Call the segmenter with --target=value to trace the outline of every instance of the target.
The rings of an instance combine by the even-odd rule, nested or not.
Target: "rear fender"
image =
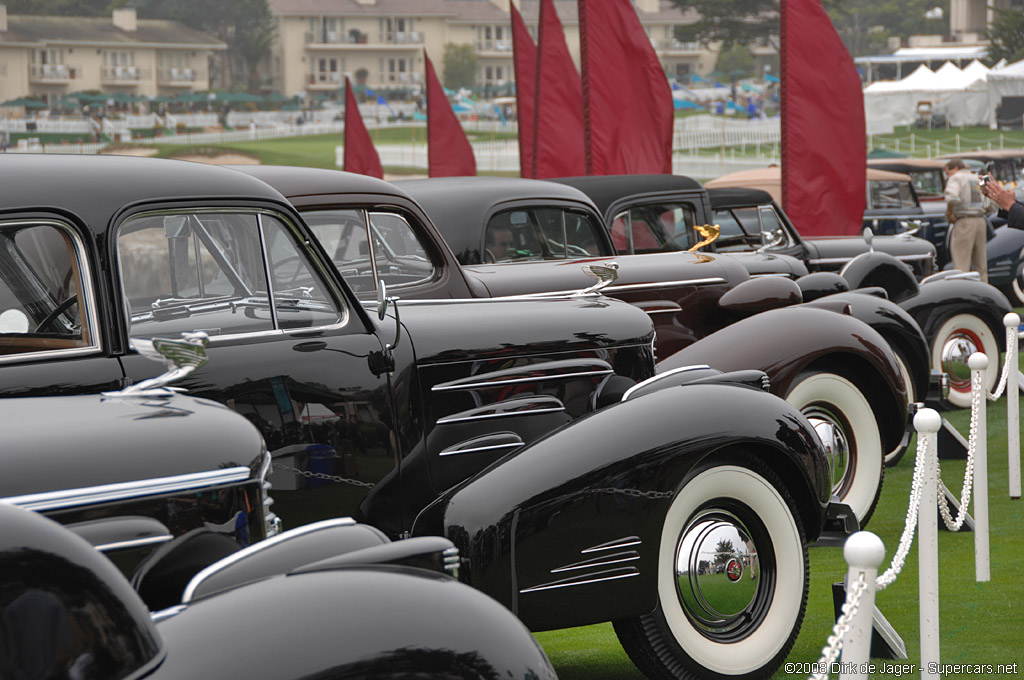
[[[840,273],[847,281],[851,289],[879,286],[885,289],[889,299],[897,302],[916,294],[918,287],[917,280],[909,266],[888,253],[874,251],[860,254],[844,266]]]
[[[809,368],[823,366],[853,382],[869,401],[879,426],[883,445],[892,450],[902,439],[907,417],[906,390],[892,349],[880,334],[862,321],[846,314],[806,305],[770,311],[739,321],[708,336],[658,363],[657,373],[692,364],[705,364],[725,372],[754,368],[769,374],[772,394],[785,396],[801,373]]]
[[[920,287],[918,295],[901,302],[900,306],[917,321],[929,342],[944,321],[955,314],[965,313],[980,317],[989,327],[999,344],[1000,351],[1005,351],[1005,329],[1002,322],[1003,317],[1013,310],[1005,295],[993,286],[975,279],[941,278],[928,280]]]
[[[781,475],[798,505],[810,538],[818,535],[830,490],[826,464],[819,441],[802,415],[783,401],[758,389],[730,384],[691,384],[670,387],[615,404],[588,416],[509,456],[451,491],[416,518],[413,534],[441,533],[452,540],[466,559],[461,578],[504,603],[534,630],[569,627],[639,615],[651,611],[656,603],[656,571],[661,528],[669,505],[693,468],[706,459],[734,461],[736,451],[763,458]]]

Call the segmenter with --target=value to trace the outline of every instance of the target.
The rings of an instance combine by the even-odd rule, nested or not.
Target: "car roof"
[[[1,210],[49,210],[55,208],[76,214],[96,233],[105,231],[113,215],[127,205],[143,202],[189,199],[268,199],[285,204],[283,196],[263,182],[230,169],[196,162],[128,156],[39,154],[0,154],[0,176],[4,177]]]
[[[940,169],[944,168],[946,160],[934,158],[887,158],[885,159],[869,159],[867,162],[869,168],[905,173],[911,172],[917,170]]]
[[[398,196],[409,199],[407,194],[389,182],[369,176],[332,169],[269,165],[231,165],[230,168],[253,176],[269,184],[285,196],[290,198],[328,194],[381,194]]]
[[[594,203],[582,192],[572,187],[548,181],[507,177],[468,176],[395,181],[396,186],[406,191],[425,211],[453,252],[462,258],[464,253],[480,250],[485,219],[488,213],[504,204],[527,199],[539,204],[554,201],[572,202],[597,213]]]
[[[705,183],[706,188],[737,187],[757,188],[768,192],[777,202],[781,202],[781,169],[778,165],[769,167],[745,170],[727,174]],[[905,174],[886,171],[873,168],[866,168],[866,181],[898,181],[911,182],[910,176]]]
[[[625,197],[641,194],[660,192],[692,191],[701,189],[702,185],[696,180],[686,176],[665,174],[649,174],[645,175],[610,175],[558,178],[551,180],[560,183],[580,189],[592,199],[604,216],[610,207]]]
[[[769,192],[758,189],[742,187],[723,187],[719,188],[709,188],[708,193],[712,208],[716,210],[732,207],[741,207],[770,204],[773,199]]]

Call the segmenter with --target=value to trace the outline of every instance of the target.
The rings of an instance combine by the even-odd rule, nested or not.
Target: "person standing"
[[[954,268],[964,271],[978,271],[982,281],[987,282],[987,263],[986,244],[987,240],[986,203],[976,176],[968,170],[961,159],[953,158],[945,164],[944,169],[947,179],[946,187],[944,192],[951,232],[950,243],[950,252]]]

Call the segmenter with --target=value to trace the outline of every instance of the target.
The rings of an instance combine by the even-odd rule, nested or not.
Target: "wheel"
[[[906,364],[899,352],[895,351],[894,352],[900,374],[906,386],[907,397],[908,403],[915,403],[916,397],[913,381]],[[903,457],[909,445],[909,440],[907,445],[899,444],[896,449],[886,454],[884,458],[884,465],[888,467],[896,465]]]
[[[1008,296],[1011,302],[1015,307],[1024,305],[1024,275],[1017,275],[1011,282],[1007,288]]]
[[[761,464],[752,463],[748,466],[720,465],[701,470],[686,483],[673,500],[664,520],[658,559],[658,607],[650,614],[614,623],[617,636],[633,663],[650,679],[722,677],[743,678],[768,677],[779,667],[794,643],[803,618],[808,595],[809,567],[803,526],[789,494],[773,472]]]
[[[954,315],[944,321],[930,342],[931,346],[931,368],[944,371],[949,377],[949,392],[947,401],[950,406],[957,408],[971,408],[971,373],[967,363],[970,356],[976,352],[983,352],[990,359],[984,382],[986,388],[990,391],[995,387],[999,376],[1000,358],[996,337],[985,322],[973,314],[963,313]]]
[[[825,447],[830,464],[833,495],[851,507],[862,527],[866,525],[878,501],[884,473],[884,459],[878,426],[869,403],[863,394],[852,382],[836,374],[825,372],[808,372],[800,376],[786,397],[787,401],[802,412],[808,418]]]

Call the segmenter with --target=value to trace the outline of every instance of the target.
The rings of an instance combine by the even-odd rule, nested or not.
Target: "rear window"
[[[485,232],[484,261],[497,263],[536,260],[562,260],[600,255],[599,226],[591,215],[580,211],[558,207],[527,207],[498,212],[489,219]]]
[[[905,209],[910,210],[918,207],[909,182],[899,181],[872,181],[868,182],[869,204],[874,209],[880,210]]]

